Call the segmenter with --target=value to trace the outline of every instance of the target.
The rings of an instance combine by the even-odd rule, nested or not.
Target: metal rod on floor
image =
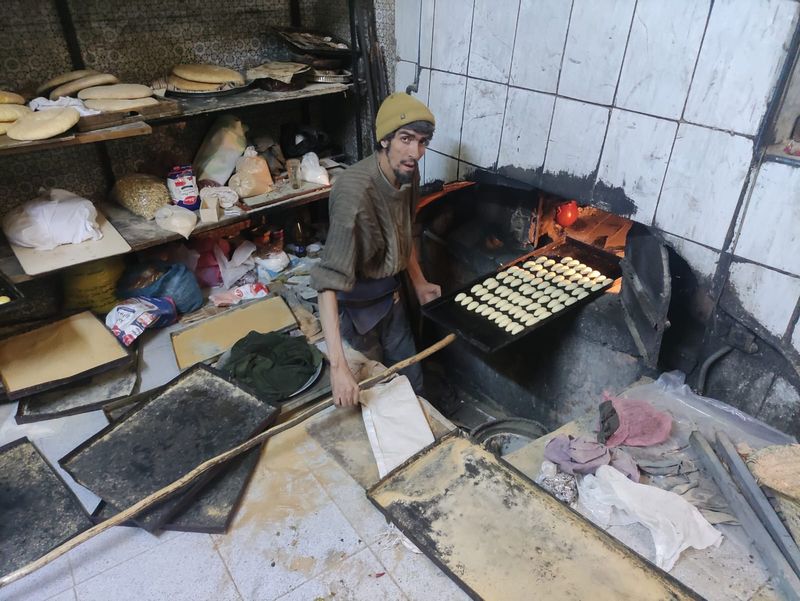
[[[81,533],[52,550],[40,558],[0,578],[0,589],[45,566],[74,548],[108,529],[130,519],[179,490],[210,469],[235,457],[264,442],[270,438],[299,424],[316,414],[333,405],[333,398],[329,397],[315,404],[284,423],[273,427],[253,437],[241,444],[204,462],[177,480],[144,498],[127,509]],[[378,384],[400,371],[424,359],[451,344],[455,339],[455,334],[449,334],[441,340],[413,356],[397,363],[382,372],[359,383],[359,390],[366,390]]]

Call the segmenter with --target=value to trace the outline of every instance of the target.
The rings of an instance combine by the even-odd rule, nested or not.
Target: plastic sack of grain
[[[111,199],[135,214],[149,220],[153,220],[158,209],[170,203],[169,191],[161,178],[144,174],[134,174],[124,176],[117,181],[112,190]]]

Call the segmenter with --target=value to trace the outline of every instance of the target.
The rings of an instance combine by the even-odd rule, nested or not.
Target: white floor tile
[[[181,534],[173,532],[165,532],[157,537],[139,528],[118,526],[110,529],[98,535],[72,550],[69,555],[76,584],[80,583],[145,552],[150,551]]]
[[[78,601],[160,601],[164,600],[177,601],[237,601],[241,599],[209,535],[201,534],[185,534],[169,541],[147,553],[139,555],[76,586]]]
[[[42,568],[32,573],[18,581],[0,589],[0,601],[44,601],[64,592],[71,591],[74,584],[68,558],[63,556]]]
[[[376,545],[371,546],[372,550],[400,587],[410,601],[426,601],[433,599],[440,601],[465,601],[470,598],[462,589],[424,555],[411,552],[400,543],[391,547]]]
[[[374,600],[387,601],[405,601],[405,597],[390,575],[368,548],[347,559],[339,566],[314,578],[284,596],[280,597],[280,601],[309,601],[313,600],[348,601]],[[440,598],[434,595],[427,598],[440,601]]]
[[[48,601],[77,601],[76,593],[74,589],[70,589],[63,592],[47,600]]]

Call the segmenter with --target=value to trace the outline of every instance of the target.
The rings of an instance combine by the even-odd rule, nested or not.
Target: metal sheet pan
[[[484,352],[494,352],[528,335],[551,322],[564,316],[592,301],[604,293],[605,289],[592,292],[586,297],[543,320],[524,329],[516,335],[512,335],[486,319],[468,310],[454,300],[456,295],[461,292],[468,293],[472,286],[483,281],[492,274],[484,275],[449,294],[427,304],[422,307],[423,314],[446,329],[455,333]],[[570,256],[599,271],[614,280],[621,276],[619,258],[602,250],[573,239],[567,238],[566,242],[557,246],[548,246],[523,256],[493,273],[497,273],[513,265],[521,264],[536,257],[545,256],[558,260],[564,257]]]
[[[233,384],[216,371],[203,365],[197,365],[172,381],[126,415],[122,421],[112,424],[64,457],[59,463],[75,479],[116,508],[125,509],[146,496],[179,478],[204,461],[240,443],[265,428],[277,418],[277,408],[263,402],[253,393]],[[135,522],[149,531],[158,530],[200,492],[220,470],[211,470],[187,487],[138,517]]]

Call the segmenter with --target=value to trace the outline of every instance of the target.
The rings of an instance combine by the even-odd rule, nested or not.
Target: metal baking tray
[[[494,352],[587,304],[603,294],[609,286],[588,294],[588,296],[513,335],[483,317],[476,314],[453,300],[460,291],[469,294],[471,286],[482,282],[487,278],[514,265],[520,265],[539,256],[545,256],[557,260],[569,256],[599,271],[614,281],[621,277],[620,259],[615,255],[568,237],[563,244],[544,247],[530,254],[522,256],[492,273],[485,274],[449,294],[427,304],[422,307],[422,314],[444,328],[455,333],[474,346],[487,353]]]
[[[274,30],[292,50],[302,55],[307,54],[330,58],[345,58],[349,57],[351,50],[349,44],[344,40],[327,32],[288,27],[275,27]],[[296,34],[308,34],[322,38],[330,38],[330,41],[347,46],[344,48],[337,48],[321,43],[314,43],[314,39],[299,39]]]

